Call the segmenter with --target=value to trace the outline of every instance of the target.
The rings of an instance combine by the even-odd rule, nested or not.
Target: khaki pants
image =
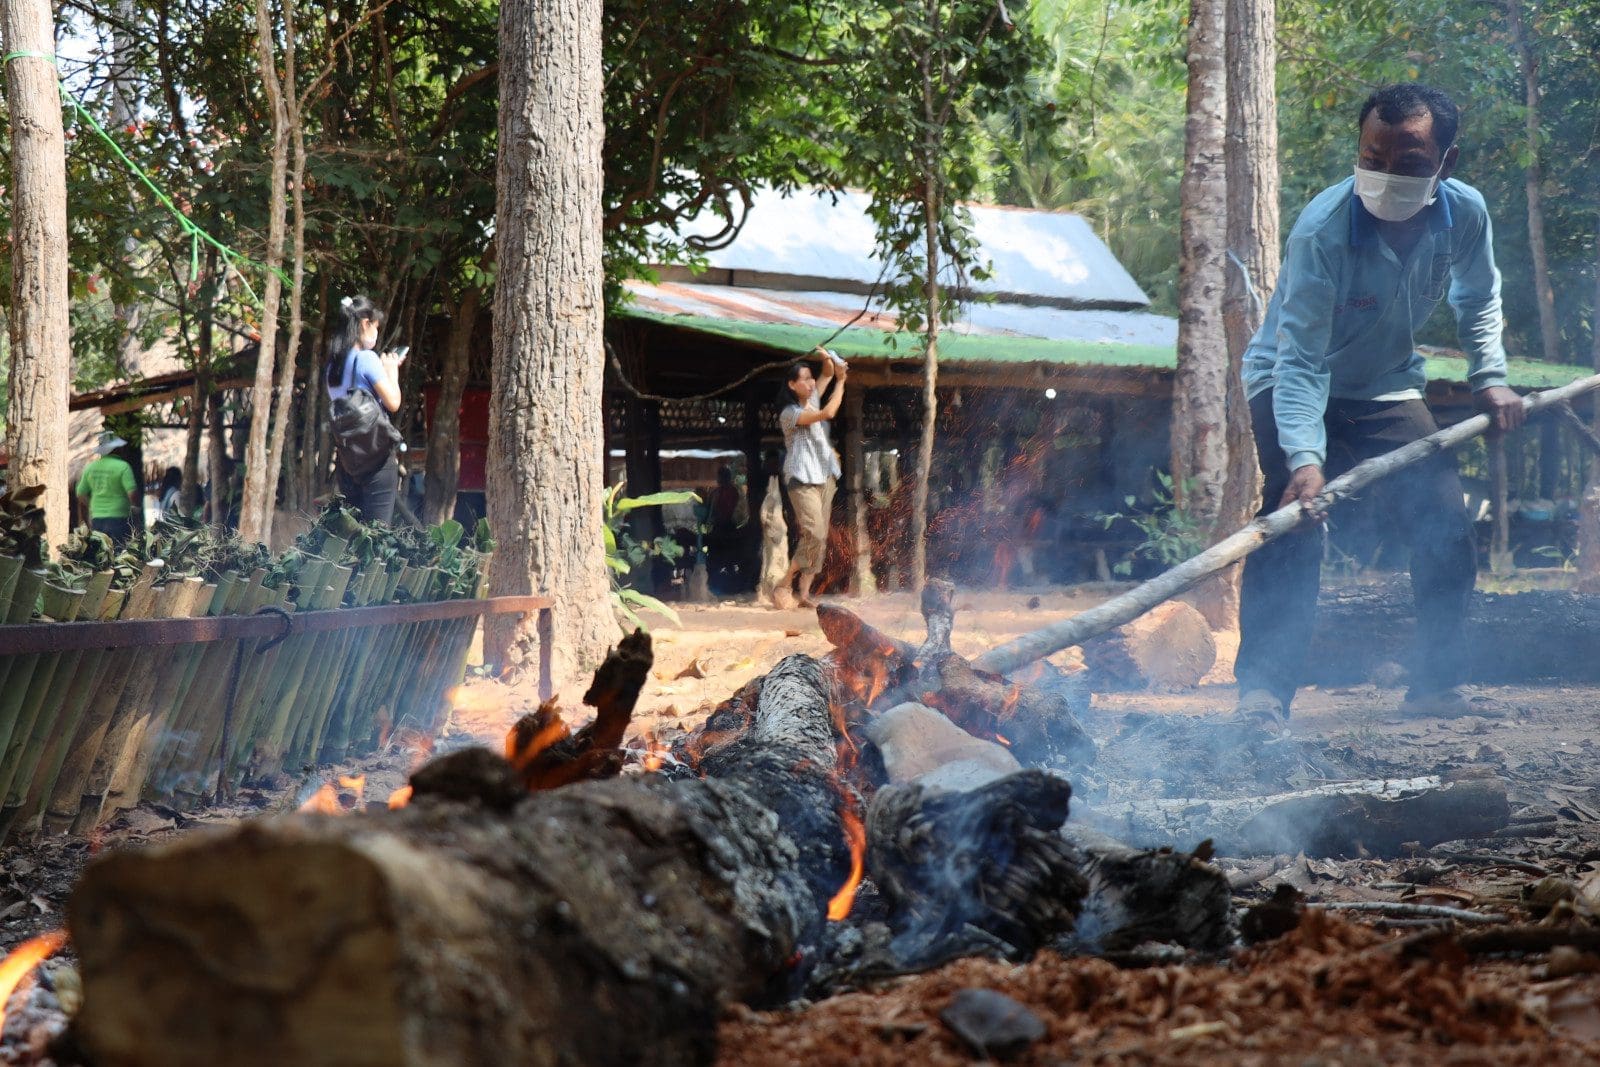
[[[803,574],[811,574],[820,570],[824,561],[832,507],[836,486],[835,479],[830,476],[823,484],[807,484],[793,481],[789,483],[789,497],[798,527],[798,542],[791,565]]]

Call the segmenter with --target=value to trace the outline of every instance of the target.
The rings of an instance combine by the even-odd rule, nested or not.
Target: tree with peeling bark
[[[54,24],[49,0],[9,0],[0,7],[0,35],[5,51],[6,101],[10,116],[12,204],[11,213],[12,273],[8,313],[10,361],[5,431],[9,461],[8,482],[15,487],[45,485],[46,543],[64,541],[69,531],[67,452],[67,401],[70,388],[70,346],[68,304],[67,195],[63,124],[55,58]]]
[[[1543,358],[1552,362],[1561,362],[1561,342],[1545,236],[1545,214],[1543,200],[1544,172],[1542,163],[1541,92],[1538,60],[1529,31],[1524,22],[1522,0],[1503,0],[1507,28],[1511,37],[1523,83],[1526,139],[1523,149],[1525,155],[1524,178],[1527,206],[1528,241],[1531,259],[1532,281],[1535,290]]]
[[[1178,355],[1173,391],[1171,462],[1175,506],[1188,512],[1210,540],[1224,521],[1223,498],[1229,471],[1229,351],[1223,313],[1228,227],[1227,178],[1224,151],[1228,96],[1225,33],[1227,0],[1191,0],[1189,21],[1187,120],[1183,182],[1181,188]]]
[[[488,518],[499,543],[490,572],[492,594],[542,593],[554,597],[557,605],[549,655],[558,683],[599,662],[615,632],[600,525],[603,493],[602,352],[602,85],[600,0],[508,0],[501,5],[499,147],[495,240],[497,253],[488,476]],[[522,624],[501,623],[486,630],[486,657],[511,669],[527,662],[535,640],[530,621]]]

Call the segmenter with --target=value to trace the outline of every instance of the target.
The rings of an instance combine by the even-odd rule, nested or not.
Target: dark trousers
[[[382,522],[388,525],[392,520],[398,485],[398,458],[392,454],[384,465],[372,473],[360,478],[350,477],[340,465],[336,470],[339,490],[347,502],[356,512],[362,523]]]
[[[1411,672],[1412,691],[1423,692],[1455,686],[1465,680],[1464,618],[1476,575],[1476,551],[1453,456],[1445,453],[1379,481],[1365,491],[1362,506],[1374,506],[1404,534],[1410,549],[1410,572],[1418,620],[1418,660]],[[1241,693],[1262,689],[1274,694],[1287,706],[1300,685],[1308,655],[1338,655],[1338,649],[1311,649],[1323,549],[1324,530],[1317,527],[1297,531],[1265,546],[1245,560],[1241,593],[1241,642],[1235,670]],[[1388,402],[1333,399],[1323,417],[1329,443],[1324,474],[1331,480],[1358,463],[1433,433],[1437,426],[1422,400]],[[1277,434],[1270,389],[1250,401],[1255,440],[1264,479],[1262,515],[1276,509],[1290,476]]]
[[[130,540],[132,529],[131,518],[123,518],[100,518],[92,519],[90,523],[91,530],[106,534],[119,549]]]

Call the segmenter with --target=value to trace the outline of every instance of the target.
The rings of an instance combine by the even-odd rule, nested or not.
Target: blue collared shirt
[[[1279,440],[1291,469],[1326,462],[1326,436],[1323,421],[1329,398],[1366,400],[1422,395],[1426,385],[1425,360],[1415,349],[1414,335],[1446,296],[1457,317],[1459,339],[1469,361],[1469,383],[1474,391],[1507,383],[1499,273],[1493,259],[1491,222],[1480,192],[1453,178],[1442,183],[1434,204],[1424,209],[1428,227],[1403,261],[1380,236],[1377,221],[1353,194],[1353,177],[1323,191],[1303,210],[1287,241],[1280,275],[1263,323],[1244,353],[1242,375],[1251,398],[1271,387]]]

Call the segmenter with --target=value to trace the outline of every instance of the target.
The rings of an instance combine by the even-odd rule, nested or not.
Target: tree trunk
[[[65,541],[70,531],[70,485],[67,468],[67,431],[71,368],[69,310],[65,150],[51,6],[48,0],[9,0],[0,6],[0,37],[11,56],[5,66],[6,98],[11,121],[11,220],[12,266],[9,314],[10,363],[5,440],[9,454],[8,484],[13,488],[43,485],[47,545]]]
[[[306,224],[303,188],[306,165],[306,148],[302,119],[301,100],[297,84],[296,39],[293,3],[287,3],[283,6],[285,50],[282,89],[291,147],[291,157],[288,180],[291,193],[291,258],[289,326],[283,358],[279,361],[268,451],[267,471],[273,484],[268,504],[270,510],[278,479],[283,481],[288,505],[293,506],[298,495],[293,465],[285,463],[284,455],[290,430],[295,379],[303,325],[302,285],[305,271],[306,246],[305,231]],[[316,361],[313,357],[306,381],[307,400],[316,383]]]
[[[269,542],[278,470],[276,465],[269,465],[268,438],[272,423],[277,330],[282,284],[279,274],[283,253],[287,209],[285,188],[288,166],[289,119],[276,63],[275,34],[267,0],[255,0],[255,22],[259,71],[271,113],[272,146],[270,156],[269,217],[258,356],[251,396],[251,421],[244,461],[245,466],[239,533],[244,542]]]
[[[1227,56],[1226,145],[1227,246],[1233,260],[1225,265],[1224,319],[1228,358],[1227,440],[1228,470],[1213,538],[1246,523],[1259,506],[1260,476],[1242,374],[1243,352],[1262,320],[1279,271],[1279,189],[1275,79],[1275,4],[1269,0],[1227,0],[1226,52]],[[1201,591],[1196,603],[1214,629],[1237,628],[1241,567],[1235,565]]]
[[[1540,110],[1541,100],[1538,65],[1528,30],[1523,20],[1521,0],[1504,0],[1508,28],[1524,82],[1527,163],[1525,169],[1529,245],[1540,325],[1543,357],[1548,362],[1561,362],[1561,347],[1545,239],[1542,199],[1542,168],[1540,156],[1541,126]]]
[[[472,338],[482,295],[481,290],[473,287],[465,293],[455,307],[439,382],[439,393],[429,430],[426,459],[425,494],[422,519],[427,524],[436,525],[453,516],[459,476],[459,416],[468,372]]]
[[[209,489],[209,522],[219,534],[226,532],[226,514],[222,501],[228,479],[226,461],[228,445],[222,392],[213,390],[208,397],[208,410],[207,481]]]
[[[868,533],[867,516],[869,489],[865,476],[864,425],[864,387],[856,387],[846,397],[846,450],[847,527],[851,553],[851,565],[848,587],[848,594],[855,597],[874,595],[877,590],[872,567],[871,541]]]
[[[926,0],[928,37],[922,44],[918,57],[922,83],[924,134],[922,157],[923,206],[925,250],[925,340],[923,362],[922,416],[916,474],[912,492],[910,587],[922,589],[927,576],[928,499],[937,419],[938,340],[941,310],[941,296],[938,277],[940,267],[938,233],[942,204],[940,179],[942,174],[931,54],[938,36],[939,0]]]
[[[1228,211],[1224,148],[1227,89],[1224,30],[1226,0],[1191,0],[1190,17],[1185,168],[1180,190],[1179,337],[1173,396],[1171,469],[1175,504],[1193,517],[1211,541],[1221,532],[1222,498],[1229,473],[1228,346],[1223,314]]]
[[[1578,537],[1578,551],[1579,589],[1586,592],[1600,592],[1600,457],[1594,457],[1588,465],[1588,477],[1581,504]],[[1597,213],[1594,252],[1595,289],[1591,311],[1591,331],[1592,365],[1600,374],[1600,213]],[[1592,402],[1593,424],[1595,430],[1600,433],[1600,402]]]
[[[483,748],[451,754],[414,774],[411,806],[370,816],[289,818],[186,839],[174,846],[117,854],[87,870],[71,904],[70,923],[83,966],[85,1000],[75,1031],[98,1062],[155,1065],[337,1063],[347,1066],[709,1062],[721,1007],[731,1000],[755,1000],[794,977],[795,950],[821,933],[826,903],[848,873],[825,681],[815,661],[797,655],[767,675],[753,723],[744,736],[705,757],[706,780],[667,782],[656,776],[585,783],[530,796],[510,763]]]
[[[496,221],[499,264],[495,297],[488,491],[489,519],[498,542],[491,569],[492,594],[545,593],[556,600],[552,661],[559,682],[600,661],[615,630],[608,606],[608,580],[600,529],[603,493],[601,156],[602,133],[601,0],[509,0],[501,5],[499,143]],[[488,659],[512,668],[533,663],[534,619],[518,623],[503,615],[485,632]]]

